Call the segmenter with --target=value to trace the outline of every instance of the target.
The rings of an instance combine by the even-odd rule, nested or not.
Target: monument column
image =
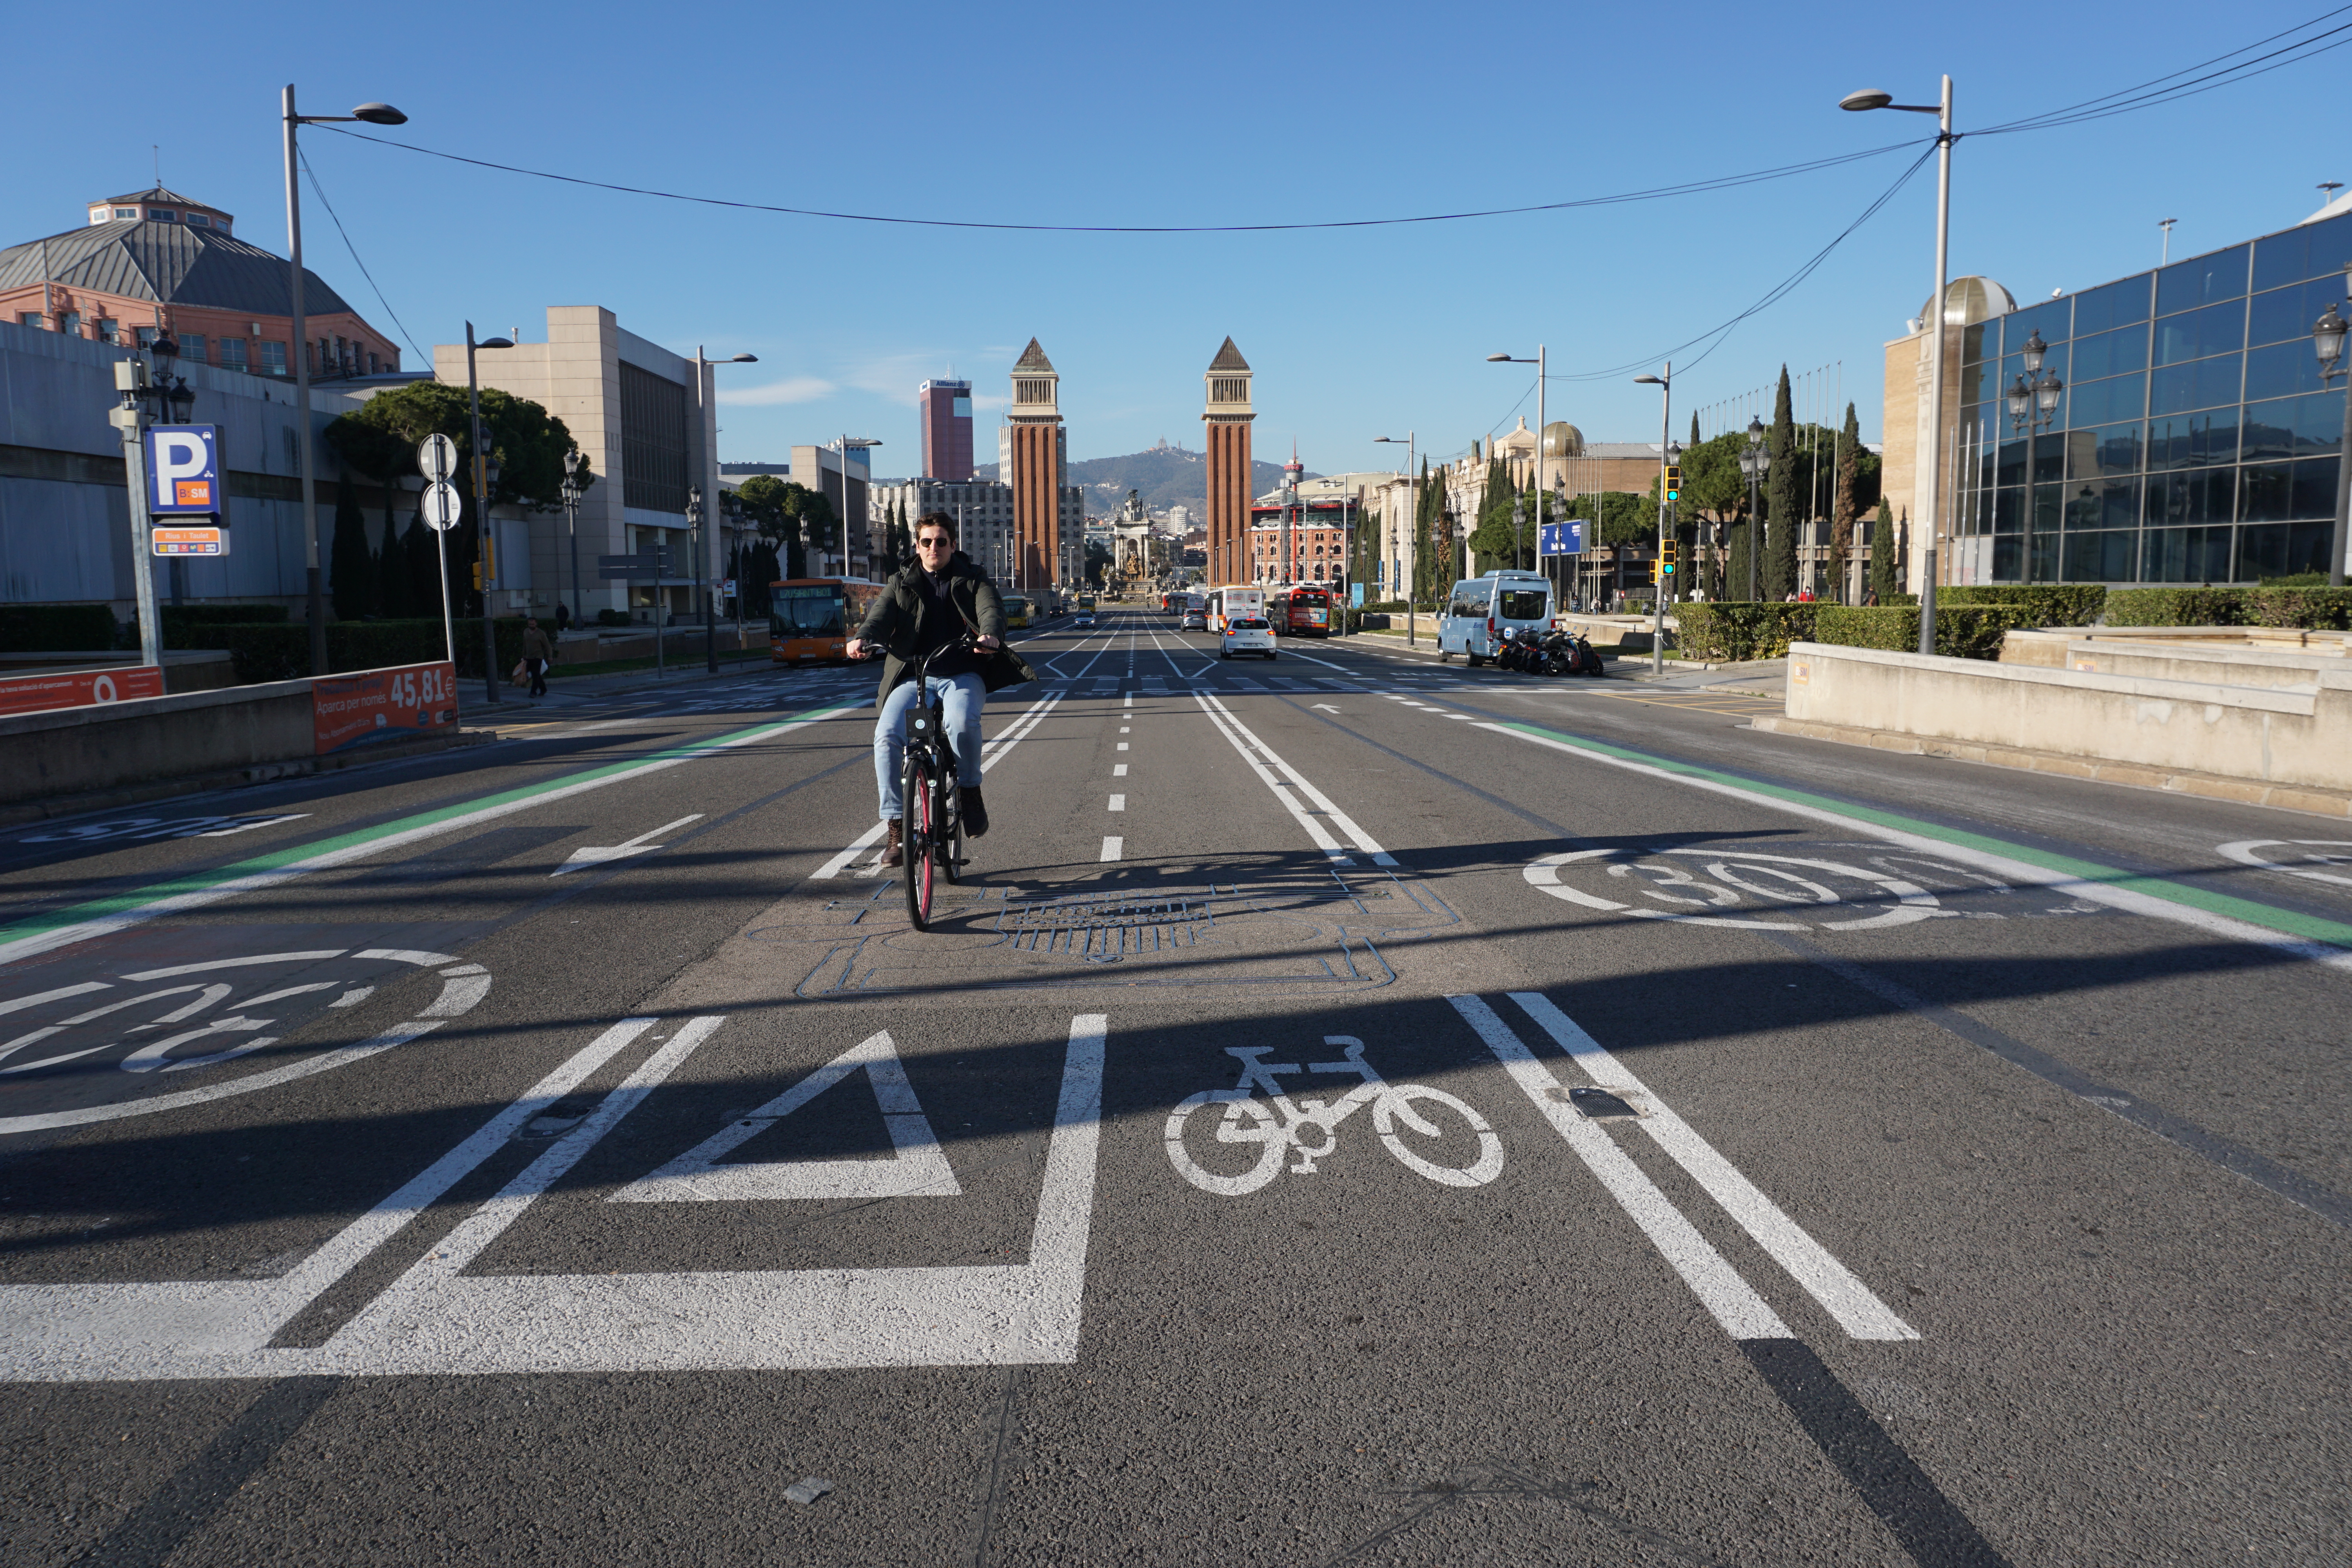
[[[1012,437],[1012,473],[1002,476],[1013,489],[1014,552],[1012,586],[1026,591],[1042,590],[1054,583],[1059,565],[1059,522],[1065,447],[1058,405],[1058,375],[1034,337],[1013,369],[1013,399],[1007,417]]]
[[[1248,538],[1252,493],[1251,426],[1255,416],[1251,402],[1251,369],[1228,335],[1206,373],[1207,477],[1207,567],[1210,584],[1240,584],[1252,581]]]

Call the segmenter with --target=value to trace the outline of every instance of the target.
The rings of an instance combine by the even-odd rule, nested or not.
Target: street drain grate
[[[1587,1119],[1628,1118],[1637,1117],[1639,1112],[1620,1096],[1598,1088],[1576,1087],[1569,1090],[1570,1103]]]
[[[1104,963],[1190,946],[1197,932],[1214,923],[1208,905],[1179,896],[1151,897],[1109,894],[1009,906],[999,917],[997,930],[1011,936],[1015,950]]]

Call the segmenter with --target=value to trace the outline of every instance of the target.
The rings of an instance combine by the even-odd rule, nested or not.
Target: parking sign
[[[1578,519],[1557,521],[1547,521],[1539,524],[1539,555],[1549,556],[1582,553],[1584,547],[1584,533],[1586,520]]]
[[[216,426],[203,425],[176,426],[152,426],[145,435],[145,452],[150,479],[149,508],[152,514],[216,514],[223,510],[220,483]]]

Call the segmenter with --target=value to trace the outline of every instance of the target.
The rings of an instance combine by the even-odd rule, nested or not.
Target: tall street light
[[[1944,532],[1944,351],[1951,158],[1953,89],[1951,77],[1945,75],[1938,106],[1897,105],[1889,92],[1878,89],[1857,90],[1840,100],[1841,108],[1853,112],[1884,109],[1938,115],[1939,168],[1935,268],[1935,289],[1930,309],[1931,348],[1930,437],[1929,446],[1930,511],[1919,591],[1920,620],[1918,652],[1924,655],[1934,653],[1937,552]]]
[[[577,477],[583,459],[576,446],[565,451],[562,458],[564,474],[561,488],[561,498],[565,510],[570,546],[573,624],[580,624],[582,617],[577,525],[577,507],[585,493]]]
[[[1415,452],[1416,431],[1410,430],[1402,444],[1408,445],[1408,460],[1405,471],[1409,500],[1408,529],[1418,526],[1418,493]],[[1405,588],[1402,566],[1402,555],[1401,549],[1391,555],[1396,586],[1407,605],[1409,646],[1417,646],[1415,613],[1410,591]],[[1374,438],[1376,444],[1396,444],[1396,438],[1383,437]]]
[[[476,358],[478,349],[503,350],[516,346],[510,339],[496,337],[477,341],[470,320],[466,324],[470,438],[467,446],[473,467],[477,552],[488,700],[494,705],[501,700],[494,627],[489,595],[495,586],[496,552],[492,542],[488,500],[496,468],[488,449],[488,432],[481,420]]]
[[[2035,330],[2020,350],[2024,369],[2004,396],[2014,433],[2027,436],[2025,476],[2026,509],[2025,519],[2026,570],[2029,580],[2032,574],[2036,483],[2034,442],[2040,431],[2053,423],[2063,384],[2052,373],[2042,370],[2049,347]]]
[[[1765,444],[1766,428],[1759,418],[1752,417],[1746,431],[1747,446],[1738,458],[1741,472],[1748,480],[1749,503],[1747,524],[1748,533],[1746,600],[1751,604],[1757,599],[1759,589],[1759,484],[1769,472],[1771,458]]]
[[[704,530],[709,539],[698,537],[695,542],[698,556],[697,574],[701,596],[706,638],[707,673],[717,675],[719,668],[716,652],[714,589],[719,576],[716,545],[719,530],[714,525]],[[709,360],[698,344],[696,358],[697,399],[702,417],[700,434],[706,442],[711,436],[709,377],[706,367],[719,363],[757,363],[756,355],[741,353],[723,360]],[[715,475],[716,462],[714,454],[710,467]],[[845,501],[847,495],[845,464]]]
[[[1657,375],[1643,375],[1633,378],[1636,384],[1660,385],[1662,393],[1662,425],[1658,559],[1663,563],[1672,523],[1672,506],[1667,498],[1666,470],[1674,459],[1671,434],[1671,363],[1667,363]],[[1653,675],[1663,675],[1664,592],[1665,586],[1662,571],[1654,585]]]
[[[2342,439],[2339,447],[2338,475],[2329,568],[2329,584],[2339,587],[2345,585],[2348,531],[2347,513],[2352,511],[2352,389],[2347,389]],[[2322,371],[2323,387],[2347,372],[2343,356],[2348,324],[2333,301],[2310,331]],[[2347,297],[2352,297],[2352,263],[2346,268]]]
[[[303,263],[297,172],[298,160],[297,132],[301,124],[360,121],[393,127],[406,122],[405,115],[386,103],[362,103],[346,116],[306,116],[297,114],[294,85],[288,84],[282,93],[284,175],[289,229],[291,343],[300,431],[299,477],[306,556],[309,628],[313,675],[329,673],[325,633],[325,605],[316,515]]]
[[[1544,431],[1546,427],[1546,397],[1547,386],[1545,345],[1538,344],[1538,353],[1533,361],[1500,353],[1486,355],[1487,363],[1535,363],[1538,370],[1538,402],[1537,447],[1535,462],[1533,493],[1538,497],[1537,521],[1540,524],[1540,498],[1544,490]],[[1518,517],[1515,511],[1515,553],[1512,569],[1518,570],[1517,552],[1521,545]]]

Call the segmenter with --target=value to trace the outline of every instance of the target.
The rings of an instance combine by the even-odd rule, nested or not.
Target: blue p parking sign
[[[218,457],[217,427],[210,425],[150,427],[145,436],[145,452],[150,481],[149,510],[153,514],[217,514],[223,510]]]

